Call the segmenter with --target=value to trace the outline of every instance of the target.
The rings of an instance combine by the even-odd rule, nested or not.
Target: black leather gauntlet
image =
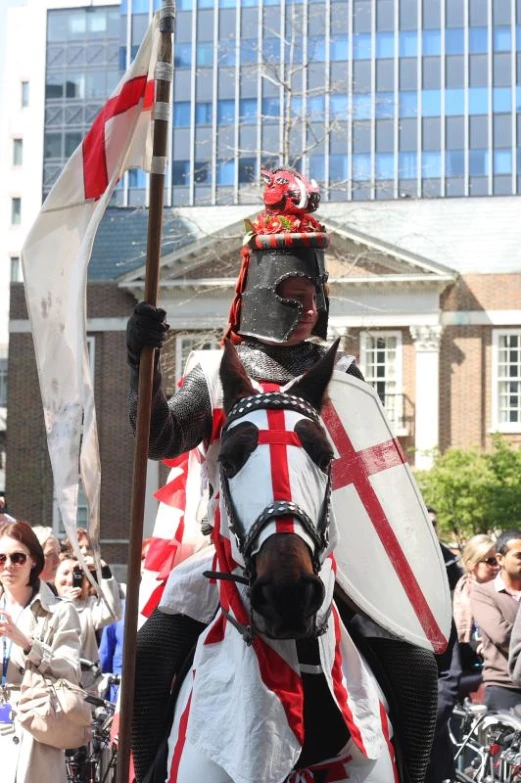
[[[165,320],[166,312],[162,309],[154,307],[145,302],[141,302],[136,305],[133,313],[128,322],[126,334],[127,350],[127,357],[129,365],[136,370],[139,366],[139,361],[142,348],[147,347],[161,349],[169,327]]]

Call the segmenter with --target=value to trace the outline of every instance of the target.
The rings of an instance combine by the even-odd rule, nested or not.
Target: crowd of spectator
[[[15,719],[22,681],[28,666],[52,679],[64,678],[100,697],[116,700],[117,688],[106,689],[103,673],[120,674],[122,659],[122,625],[124,585],[118,584],[108,563],[102,559],[99,583],[95,569],[94,560],[87,531],[78,528],[78,543],[91,579],[81,567],[69,540],[60,541],[50,527],[30,526],[27,522],[15,520],[5,513],[0,513],[0,637],[2,657],[2,684],[0,690],[0,749],[3,783],[29,783],[37,779],[43,783],[62,783],[66,780],[65,751],[39,742]]]
[[[509,529],[494,535],[479,534],[470,538],[459,553],[440,543],[447,571],[453,606],[453,628],[447,653],[439,658],[439,696],[438,723],[430,770],[426,783],[436,783],[455,778],[452,747],[449,739],[448,724],[453,709],[458,700],[468,697],[487,706],[489,710],[518,710],[521,716],[521,614],[518,610],[521,597],[521,529]],[[436,510],[428,508],[434,529],[438,533]]]

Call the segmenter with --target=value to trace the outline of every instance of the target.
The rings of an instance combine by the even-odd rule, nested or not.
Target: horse
[[[226,343],[220,369],[225,417],[218,456],[220,487],[214,498],[212,539],[215,549],[199,562],[212,566],[204,572],[216,595],[216,615],[199,638],[193,662],[179,688],[168,744],[167,779],[170,783],[272,783],[329,782],[390,783],[399,780],[387,703],[373,674],[344,625],[334,601],[336,526],[330,503],[333,450],[319,416],[332,374],[338,342],[304,375],[279,391],[261,391],[252,384],[231,344]]]

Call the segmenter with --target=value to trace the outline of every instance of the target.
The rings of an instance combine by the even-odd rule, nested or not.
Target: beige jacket
[[[468,573],[460,578],[455,587],[453,595],[453,609],[454,619],[458,635],[458,641],[468,643],[472,640],[473,618],[470,597],[471,592],[474,582]]]
[[[71,602],[79,615],[81,631],[80,640],[80,657],[93,663],[99,663],[99,653],[96,632],[105,626],[119,620],[122,615],[122,609],[119,586],[116,579],[112,576],[101,580],[101,590],[104,597],[90,596],[86,600],[80,599],[71,600],[67,598],[62,599],[67,603]],[[82,687],[88,690],[95,690],[99,677],[94,670],[82,670],[80,679]]]
[[[39,590],[22,613],[17,625],[23,633],[35,640],[27,657],[19,646],[12,644],[7,676],[7,683],[15,686],[21,683],[26,661],[30,660],[40,672],[56,678],[64,678],[79,684],[80,624],[78,615],[73,605],[56,597],[44,582],[40,582]],[[16,733],[0,737],[0,778],[3,783],[22,783],[61,783],[66,780],[65,767],[65,752],[37,742],[30,734],[15,723]],[[8,757],[12,758],[17,754],[16,778],[7,776]],[[43,640],[38,640],[44,630]]]

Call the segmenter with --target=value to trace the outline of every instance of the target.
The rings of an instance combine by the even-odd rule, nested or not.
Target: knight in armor
[[[263,173],[265,210],[254,222],[247,222],[247,233],[242,252],[242,263],[225,335],[233,342],[244,368],[253,381],[284,385],[311,367],[325,352],[329,304],[324,252],[329,240],[323,226],[313,215],[321,199],[316,185],[289,168]],[[181,388],[168,400],[164,392],[159,355],[168,328],[165,311],[140,302],[129,320],[127,331],[128,361],[131,369],[130,418],[133,428],[136,420],[140,350],[146,346],[156,348],[149,455],[154,460],[172,459],[203,443],[210,445],[220,434],[215,432],[214,402],[208,372],[198,363],[184,378]],[[401,783],[423,783],[436,719],[437,669],[433,654],[392,637],[379,629],[368,634],[366,652],[379,672],[391,707],[391,717],[402,760]],[[142,781],[152,763],[165,727],[171,685],[205,625],[187,614],[166,614],[157,608],[138,633],[134,721],[132,742],[137,780]],[[340,355],[335,367],[363,380],[352,356]],[[342,616],[346,623],[353,614],[353,607],[344,606]]]

